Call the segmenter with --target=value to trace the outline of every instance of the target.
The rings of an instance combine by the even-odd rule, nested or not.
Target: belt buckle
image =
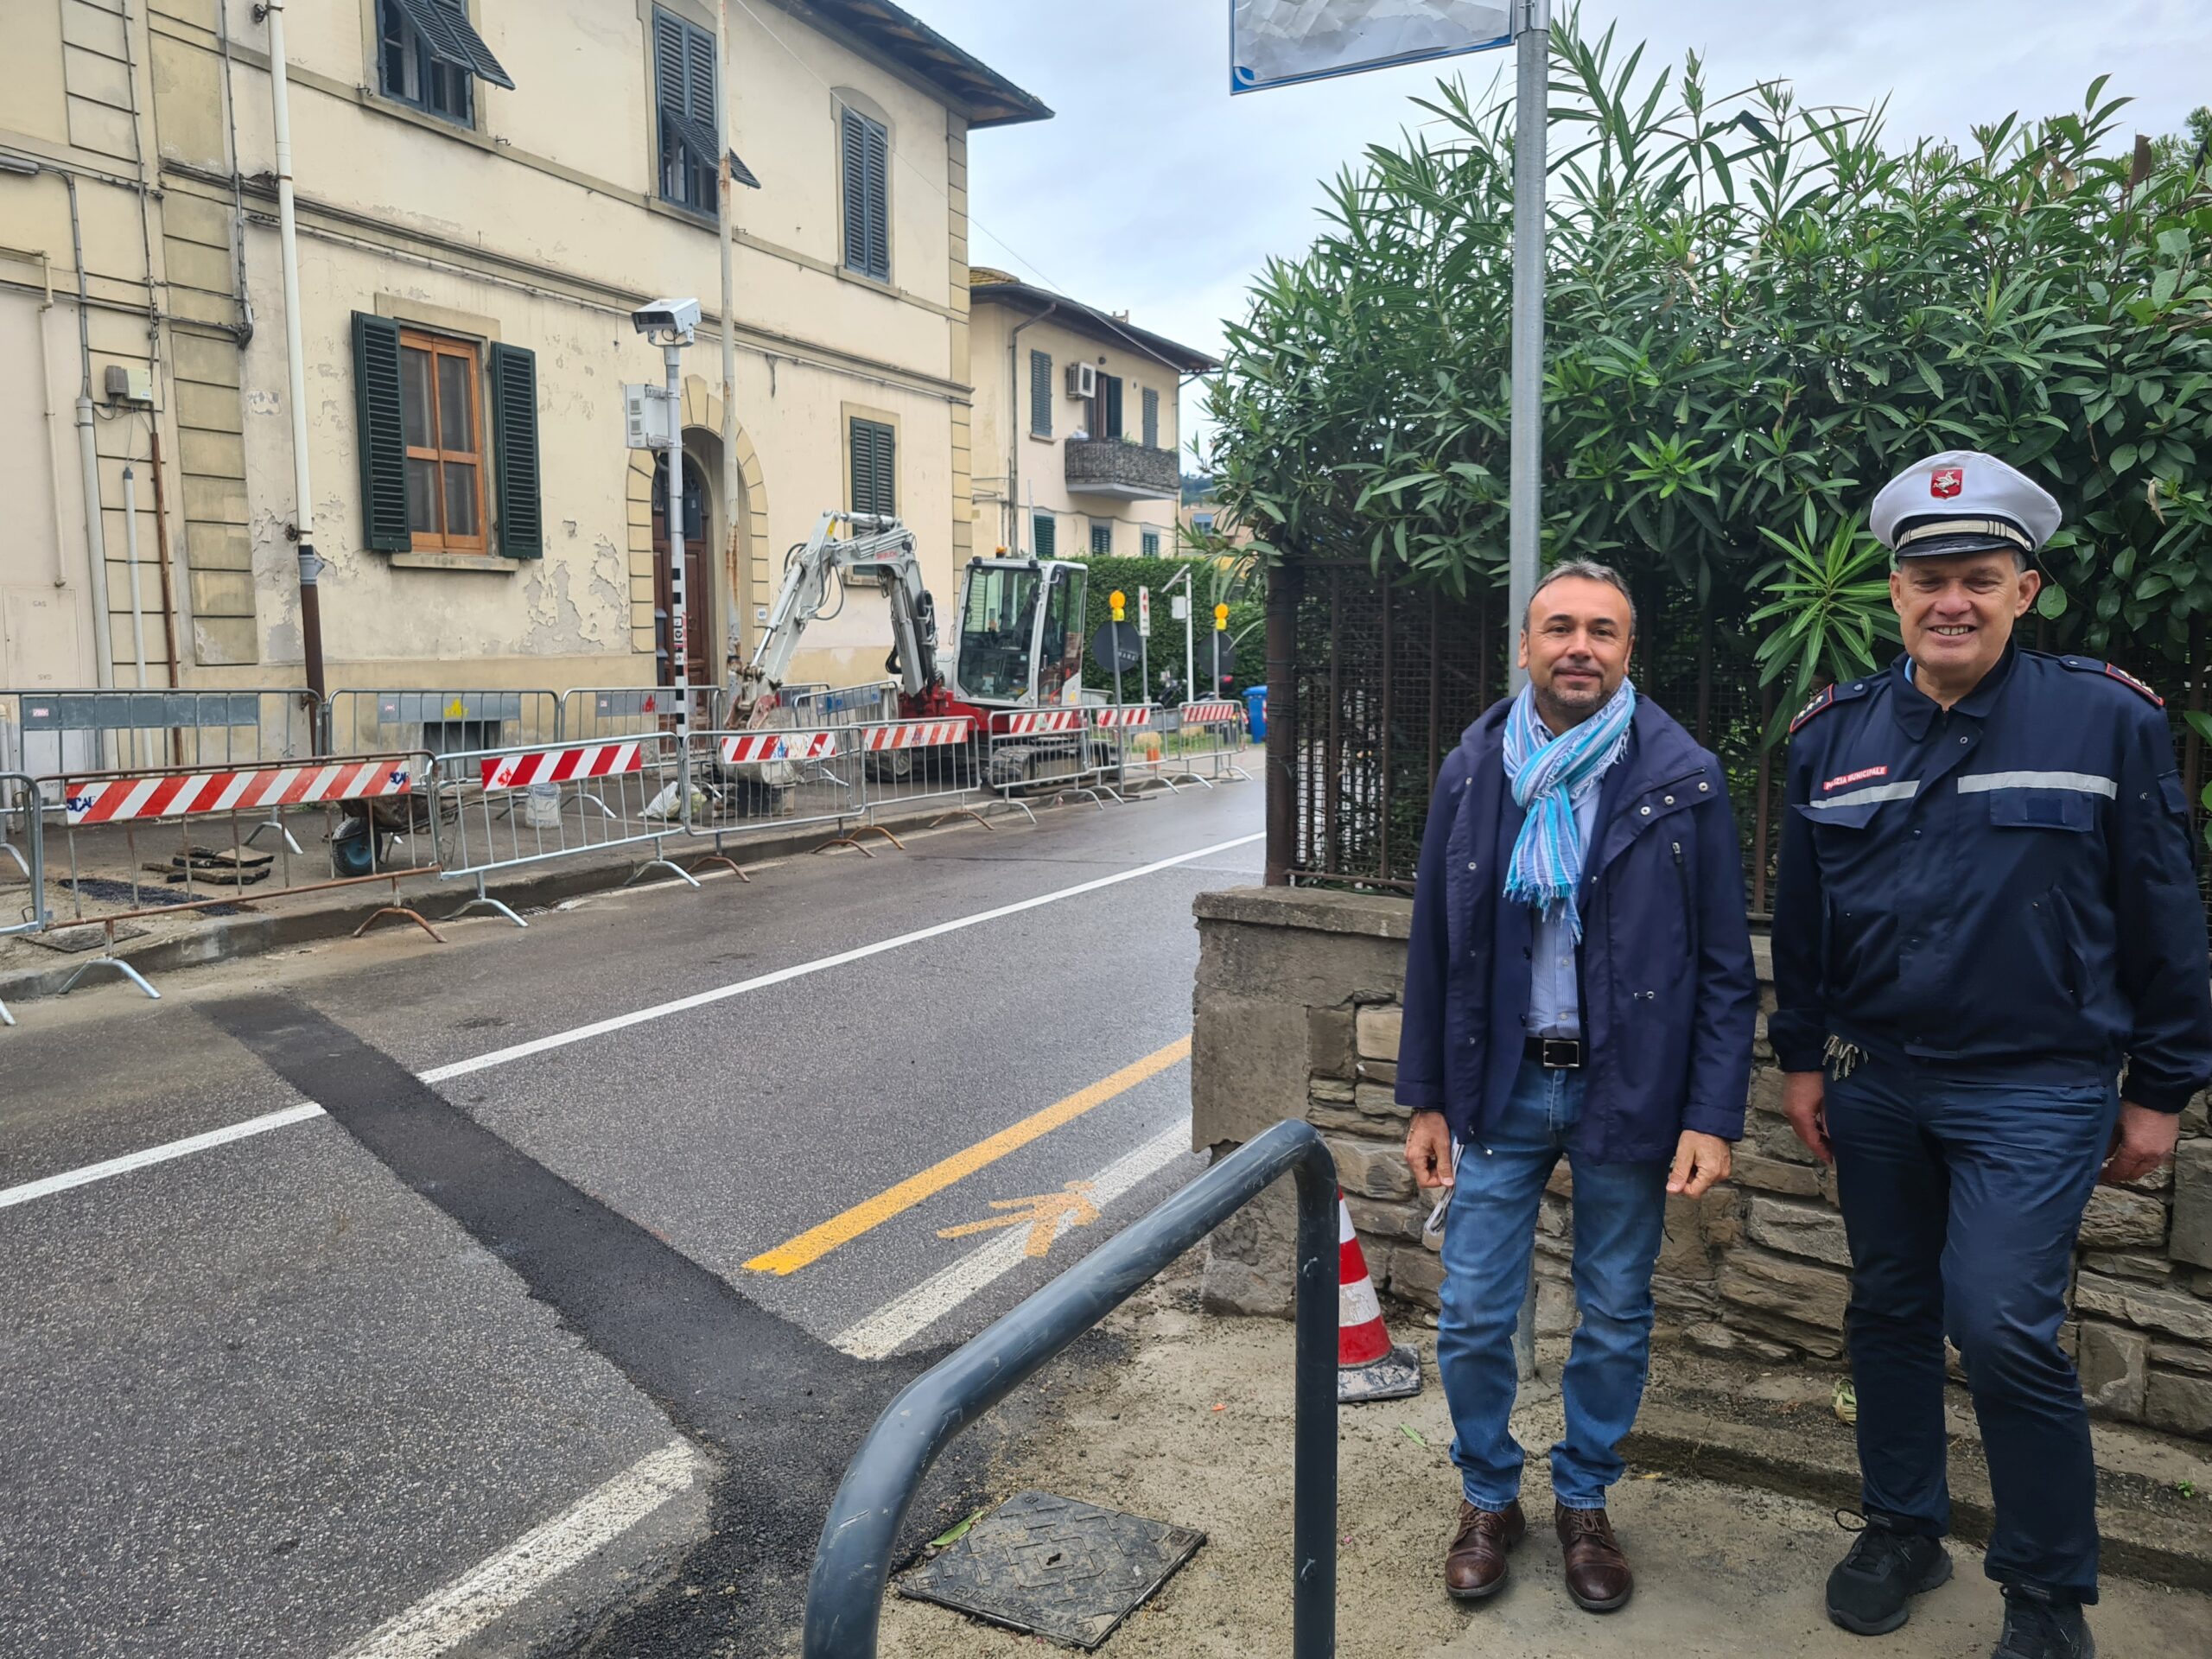
[[[1580,1069],[1582,1045],[1580,1039],[1545,1038],[1541,1039],[1540,1064],[1548,1069]]]

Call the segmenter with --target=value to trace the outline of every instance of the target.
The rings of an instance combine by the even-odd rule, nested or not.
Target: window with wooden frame
[[[399,335],[402,429],[406,463],[407,519],[414,550],[477,553],[487,551],[478,345],[473,342],[403,327]]]
[[[358,447],[365,547],[377,551],[497,554],[522,561],[543,555],[535,353],[523,347],[435,334],[359,311],[353,317]]]
[[[377,0],[377,29],[379,90],[384,96],[464,126],[474,124],[474,82],[479,79],[512,91],[515,86],[472,25],[465,0]]]
[[[1113,552],[1114,525],[1112,521],[1094,519],[1090,524],[1090,553],[1097,556],[1110,556]]]
[[[893,518],[897,512],[896,429],[889,424],[855,417],[849,422],[851,510],[855,514]]]

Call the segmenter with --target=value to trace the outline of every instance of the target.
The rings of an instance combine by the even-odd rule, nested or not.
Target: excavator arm
[[[809,542],[794,549],[787,563],[784,581],[744,675],[747,702],[756,704],[781,689],[806,627],[820,616],[834,582],[880,590],[887,598],[893,632],[895,664],[905,698],[912,703],[939,682],[934,601],[921,580],[913,532],[896,518],[832,512],[822,515]],[[846,540],[836,537],[841,525],[850,528]]]

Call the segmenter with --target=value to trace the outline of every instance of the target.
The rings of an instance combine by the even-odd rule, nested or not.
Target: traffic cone
[[[1339,1187],[1339,1403],[1352,1403],[1402,1398],[1417,1394],[1422,1385],[1419,1356],[1412,1347],[1392,1344],[1344,1198]]]

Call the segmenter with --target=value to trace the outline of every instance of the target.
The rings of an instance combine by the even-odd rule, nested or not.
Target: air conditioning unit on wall
[[[1070,362],[1065,368],[1066,394],[1072,398],[1090,399],[1097,395],[1097,369],[1096,365],[1089,362]]]

